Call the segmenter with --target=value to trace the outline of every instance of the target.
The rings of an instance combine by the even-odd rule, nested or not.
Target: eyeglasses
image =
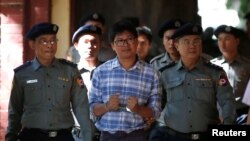
[[[181,40],[180,43],[186,46],[190,46],[191,45],[196,46],[200,46],[202,44],[202,40],[200,39],[196,39],[192,41],[188,40]]]
[[[50,45],[54,45],[57,44],[58,40],[58,39],[49,41],[43,40],[39,40],[38,43],[43,46],[48,46],[50,43]]]
[[[124,40],[120,39],[114,41],[114,43],[118,46],[124,46],[128,44],[133,44],[134,43],[136,38],[134,37],[130,37]]]

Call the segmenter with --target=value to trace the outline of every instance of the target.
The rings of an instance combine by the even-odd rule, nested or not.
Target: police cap
[[[172,20],[168,20],[163,23],[159,30],[158,34],[160,38],[162,38],[164,34],[165,31],[172,29],[176,29],[182,26],[184,22],[182,20],[178,19],[170,19]]]
[[[82,35],[91,33],[100,35],[101,37],[102,33],[101,28],[98,27],[93,25],[83,25],[85,26],[80,26],[82,27],[78,28],[78,30],[74,32],[72,39],[72,43],[78,42],[80,36]]]
[[[26,35],[26,38],[31,40],[35,40],[38,37],[42,35],[49,34],[57,34],[57,33],[59,29],[59,27],[55,24],[50,23],[46,22],[42,23],[40,23],[35,25],[30,29]]]
[[[202,34],[202,30],[203,30],[201,26],[197,24],[189,23],[187,23],[185,24],[176,30],[174,34],[173,34],[171,38],[174,39],[182,37],[186,35],[200,35]]]
[[[150,28],[146,26],[141,26],[136,28],[138,35],[145,35],[149,41],[150,42],[152,42],[152,33]]]
[[[226,25],[221,25],[218,27],[217,28],[214,32],[215,36],[218,37],[220,33],[226,33],[234,35],[236,37],[240,37],[242,34],[242,32],[238,29],[234,27]]]
[[[97,21],[101,23],[103,25],[105,25],[105,20],[103,16],[99,13],[95,12],[96,13],[91,13],[87,15],[81,19],[79,25],[80,23],[80,27],[81,26],[86,24],[86,22],[91,21]]]

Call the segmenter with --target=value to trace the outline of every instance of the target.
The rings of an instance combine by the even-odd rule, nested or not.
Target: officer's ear
[[[237,48],[239,46],[240,42],[240,38],[238,36],[236,39]]]
[[[111,42],[110,44],[113,51],[116,51],[114,44],[114,42]]]
[[[29,40],[28,43],[30,48],[33,50],[35,49],[35,41],[33,40]]]
[[[76,42],[72,45],[74,45],[75,49],[78,49],[78,42]]]

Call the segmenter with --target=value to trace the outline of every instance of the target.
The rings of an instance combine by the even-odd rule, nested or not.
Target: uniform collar
[[[202,69],[203,63],[202,58],[200,57],[197,63],[193,69],[198,69],[202,70],[203,68]],[[176,70],[185,69],[184,65],[183,64],[181,59],[180,59],[177,64],[176,66]]]
[[[85,62],[81,62],[81,61],[77,63],[77,66],[79,70],[84,69],[89,71],[89,72],[95,69],[95,68],[101,64],[101,63],[98,59],[98,61],[95,67],[91,67],[91,68],[87,66],[85,66],[87,65],[83,63]]]
[[[172,62],[174,61],[170,58],[168,53],[164,53],[164,57],[163,55],[162,59],[159,60],[162,62]]]
[[[235,59],[231,62],[225,61],[227,60],[223,57],[225,56],[221,56],[221,64],[227,63],[231,64],[235,62],[241,62],[241,60],[242,60],[240,55],[237,55]]]
[[[39,62],[37,58],[34,58],[32,61],[32,67],[34,70],[38,70],[40,68],[44,66]],[[56,59],[55,58],[50,66],[55,67],[59,66],[59,61]]]

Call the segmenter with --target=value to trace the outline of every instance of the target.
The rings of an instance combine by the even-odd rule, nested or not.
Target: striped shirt
[[[127,100],[129,96],[136,96],[138,99],[138,105],[141,105],[151,107],[154,113],[154,118],[158,118],[160,114],[161,108],[161,92],[162,92],[159,78],[159,74],[148,64],[142,61],[138,60],[134,66],[128,70],[125,70],[120,64],[117,58],[108,61],[94,70],[92,81],[92,85],[89,94],[90,110],[93,114],[93,108],[96,103],[104,103],[108,102],[110,96],[116,93],[120,93],[119,100],[120,98],[120,106],[119,110],[115,111],[110,111],[102,115],[96,123],[96,127],[101,131],[107,131],[111,133],[115,133],[117,131],[124,131],[128,133],[138,129],[141,129],[145,127],[145,123],[143,118],[139,115],[135,113],[129,112],[123,107],[126,107]]]

